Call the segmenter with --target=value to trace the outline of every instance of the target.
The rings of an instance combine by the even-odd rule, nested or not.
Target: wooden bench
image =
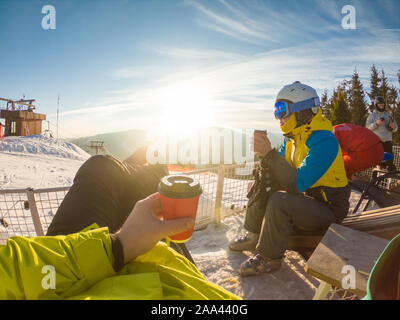
[[[355,230],[351,228],[336,224],[332,224],[318,245],[306,264],[306,272],[321,281],[321,283],[313,299],[325,299],[332,286],[344,289],[363,298],[366,294],[367,283],[369,275],[376,261],[389,242],[388,240]],[[355,286],[348,288],[348,278],[344,279],[347,275],[353,276]],[[349,272],[349,266],[354,269]],[[343,288],[343,281],[345,281],[345,288]]]
[[[393,239],[396,235],[400,233],[400,205],[389,207],[364,212],[354,216],[349,216],[344,219],[342,225],[349,228],[360,231],[382,238],[389,240]],[[309,258],[325,234],[317,233],[312,233],[302,232],[295,234],[290,238],[288,249],[300,252],[307,259]]]

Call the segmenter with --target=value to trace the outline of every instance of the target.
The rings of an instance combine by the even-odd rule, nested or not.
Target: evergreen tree
[[[387,104],[390,109],[394,109],[397,106],[399,97],[398,92],[395,86],[394,85],[390,85],[388,89],[387,95],[386,98]]]
[[[331,115],[331,110],[330,105],[328,99],[328,92],[326,89],[321,96],[321,100],[320,102],[323,115],[327,118],[330,119]]]
[[[369,97],[371,102],[370,106],[370,110],[372,110],[374,105],[375,98],[380,95],[380,77],[378,71],[375,66],[374,64],[371,68],[371,72],[370,85],[371,92],[369,93],[368,94]]]
[[[346,96],[347,101],[349,101],[351,97],[352,80],[348,80],[344,79],[340,84],[340,88],[341,86],[342,91]]]
[[[398,125],[400,125],[400,104],[399,97],[400,89],[397,89],[394,85],[392,85],[389,90],[389,94],[388,101],[389,106],[392,107],[392,114]],[[397,132],[393,133],[393,144],[396,145],[400,145],[400,128]],[[400,88],[400,69],[397,74],[399,87]]]
[[[367,105],[365,101],[365,95],[363,87],[356,69],[353,74],[352,79],[350,83],[349,94],[349,103],[351,115],[351,122],[356,125],[365,126],[366,119],[368,115],[368,110]]]
[[[387,100],[389,93],[389,89],[390,91],[388,80],[385,74],[384,70],[381,70],[380,86],[379,91],[379,96],[381,96],[386,100]]]
[[[332,110],[331,120],[333,125],[335,125],[343,123],[347,123],[351,122],[351,114],[349,110],[345,89],[343,83],[339,84],[338,88],[334,92],[332,99],[333,111]]]
[[[397,74],[398,78],[398,82],[400,86],[400,69]],[[400,89],[399,90],[400,92]]]
[[[387,100],[392,114],[398,125],[400,125],[400,108],[399,95],[397,90],[395,86],[392,85],[389,90],[389,95]],[[396,131],[398,132],[393,133],[393,144],[396,145],[400,145],[400,130]]]

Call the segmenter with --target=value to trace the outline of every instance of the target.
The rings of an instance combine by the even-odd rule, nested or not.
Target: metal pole
[[[216,195],[215,214],[216,223],[219,224],[221,223],[221,210],[223,189],[224,181],[224,172],[225,170],[224,165],[221,165],[218,170],[218,179]]]
[[[60,97],[58,94],[57,109],[57,141],[59,137],[58,135],[59,121],[59,103]]]
[[[34,190],[32,188],[28,188],[26,191],[32,218],[35,229],[37,236],[43,236],[45,235],[43,229],[40,219],[38,211],[34,194]]]

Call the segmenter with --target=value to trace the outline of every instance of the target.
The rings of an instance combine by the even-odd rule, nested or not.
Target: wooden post
[[[332,288],[330,284],[322,280],[320,280],[320,284],[313,298],[313,300],[325,300],[329,292]]]
[[[33,189],[28,187],[27,192],[27,196],[28,200],[32,218],[35,229],[37,236],[43,236],[45,235],[43,229],[40,219],[37,207]]]
[[[222,199],[224,180],[224,172],[225,170],[224,165],[221,165],[218,170],[218,179],[216,195],[215,214],[216,223],[219,224],[221,223],[221,213]]]

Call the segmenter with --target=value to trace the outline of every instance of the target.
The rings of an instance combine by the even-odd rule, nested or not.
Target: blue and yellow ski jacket
[[[281,188],[289,192],[296,193],[305,193],[331,206],[339,223],[347,214],[349,204],[348,200],[349,194],[348,183],[341,151],[339,144],[333,133],[331,122],[322,116],[321,110],[319,110],[310,123],[294,129],[285,139],[283,144],[278,152],[274,150],[269,153],[264,160],[270,171],[272,176],[278,181]]]

